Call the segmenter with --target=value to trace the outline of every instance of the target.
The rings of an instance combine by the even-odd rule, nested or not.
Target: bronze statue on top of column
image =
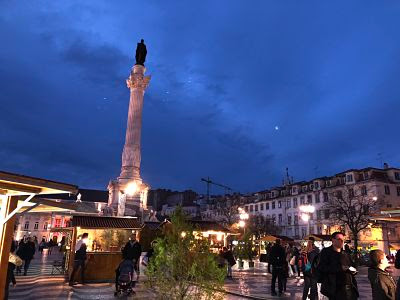
[[[140,65],[144,66],[145,58],[146,60],[147,51],[146,46],[143,39],[142,38],[140,43],[137,43],[136,56],[135,54],[136,61],[136,65]]]

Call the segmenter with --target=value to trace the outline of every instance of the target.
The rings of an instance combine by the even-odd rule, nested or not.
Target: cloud
[[[0,153],[0,168],[79,184],[83,187],[104,188],[109,180],[118,176],[125,131],[129,96],[125,81],[134,62],[133,54],[138,40],[144,37],[148,48],[146,67],[152,78],[145,95],[142,142],[143,150],[143,178],[153,186],[180,189],[192,188],[202,192],[205,188],[200,178],[206,176],[241,191],[255,191],[279,184],[286,166],[298,180],[314,177],[316,165],[321,175],[329,175],[350,167],[377,166],[377,152],[383,152],[388,163],[397,164],[400,158],[396,150],[400,144],[396,136],[399,87],[396,80],[399,76],[399,42],[397,36],[399,4],[373,5],[346,4],[346,9],[337,4],[316,2],[308,4],[255,2],[246,6],[240,1],[173,2],[168,6],[153,2],[138,4],[90,1],[84,3],[73,1],[67,3],[53,3],[45,6],[2,3],[0,8],[0,30],[5,46],[0,48],[0,101],[2,116],[0,120],[0,138],[5,142]]]

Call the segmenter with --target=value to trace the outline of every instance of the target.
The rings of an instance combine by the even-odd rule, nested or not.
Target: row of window
[[[56,219],[55,222],[55,227],[57,228],[61,227],[62,220],[60,219]],[[30,222],[28,221],[26,221],[24,225],[24,230],[29,230],[30,228]],[[47,222],[46,221],[43,225],[43,230],[47,230],[49,227],[49,223]],[[35,222],[34,225],[34,230],[38,230],[39,228],[39,222]],[[69,227],[70,226],[70,222],[69,220],[65,220],[65,227]]]
[[[245,207],[246,212],[261,211],[270,209],[270,204],[269,202],[263,203],[246,206]],[[300,205],[309,204],[313,204],[313,198],[311,194],[304,196],[299,196]],[[294,197],[292,203],[290,199],[286,200],[286,208],[291,208],[293,203],[293,208],[296,208],[298,205],[298,197]],[[362,197],[367,195],[367,188],[364,184],[360,189]],[[320,197],[320,193],[316,193],[314,196],[314,203],[320,203],[321,201]],[[385,185],[384,190],[386,195],[391,195],[391,190],[389,185]],[[355,196],[354,188],[350,188],[348,191],[348,196],[351,198]],[[323,195],[323,202],[328,202],[329,196],[328,198],[328,193],[324,192]],[[271,209],[276,209],[276,202],[272,200],[271,205]],[[342,195],[342,191],[338,190],[340,191],[336,191],[336,196],[340,198]],[[282,202],[285,202],[281,200],[277,202],[278,209],[282,207]],[[400,186],[397,186],[397,196],[400,196]],[[351,174],[347,176],[352,176]]]
[[[290,194],[297,194],[297,192],[302,191],[303,193],[314,189],[319,189],[320,185],[318,181],[315,181],[315,182],[309,185],[300,187],[299,189],[295,186],[291,187],[289,191]],[[286,196],[286,190],[276,191],[271,191],[271,192],[267,194],[261,195],[262,199],[265,200],[268,198],[274,198],[277,196]],[[338,178],[337,180],[337,184],[343,184],[346,182],[350,183],[354,182],[354,179],[353,174],[347,174],[345,178]],[[359,179],[362,180],[368,180],[369,178],[368,172],[364,172],[366,173],[360,173],[359,175]],[[394,172],[395,178],[396,180],[400,180],[400,172]],[[330,187],[332,184],[331,180],[327,180],[326,179],[325,184],[326,187]]]
[[[276,203],[278,208],[282,208],[283,207],[281,206],[286,204],[286,208],[291,208],[293,203],[293,208],[299,207],[298,206],[300,201],[300,205],[308,204],[312,204],[313,203],[313,199],[312,195],[307,195],[307,197],[303,196],[301,196],[298,198],[296,197],[292,199],[282,200],[276,202],[272,200],[271,205],[271,209],[275,209],[276,207]],[[254,204],[246,205],[245,207],[245,211],[248,212],[258,211],[269,210],[270,208],[270,202],[265,202],[267,203]],[[317,193],[314,198],[314,202],[316,203],[320,203],[321,202],[320,195],[321,194]],[[328,193],[323,193],[323,202],[328,202]]]
[[[24,225],[24,230],[29,230],[30,224],[29,220],[28,222],[27,220]],[[39,228],[39,222],[35,222],[34,225],[34,230],[38,230]],[[43,229],[46,230],[47,230],[48,226],[48,222],[45,222],[43,226]]]
[[[317,210],[316,213],[317,220],[328,219],[330,218],[330,213],[329,209],[326,209],[322,210]],[[299,223],[299,215],[295,214],[293,217],[293,224],[292,221],[292,215],[288,213],[287,218],[287,225],[298,225]],[[270,215],[265,216],[269,219],[271,218],[272,222],[275,223],[276,221],[276,215],[272,213],[271,217]],[[278,225],[282,225],[283,220],[283,216],[282,214],[278,214]],[[310,216],[310,220],[313,220],[314,214],[310,213],[309,216]]]

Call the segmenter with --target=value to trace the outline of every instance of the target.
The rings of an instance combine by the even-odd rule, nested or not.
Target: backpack
[[[317,283],[322,283],[323,278],[323,274],[319,271],[318,267],[320,260],[320,253],[318,253],[314,258],[311,264],[311,272],[310,270],[311,275],[315,280],[316,278]]]

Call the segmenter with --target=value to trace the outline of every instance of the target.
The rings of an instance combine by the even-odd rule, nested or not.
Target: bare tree
[[[233,195],[231,196],[225,196],[222,198],[218,199],[218,202],[216,210],[221,217],[221,220],[224,225],[229,226],[239,221],[239,213],[238,209],[240,205],[240,195]]]
[[[256,237],[256,239],[258,239],[265,235],[270,235],[279,234],[280,230],[280,227],[275,225],[275,224],[273,220],[274,219],[268,218],[260,214],[250,216],[248,223],[249,232],[250,230]]]
[[[358,241],[359,233],[366,228],[371,221],[371,215],[378,211],[379,205],[377,198],[372,196],[371,195],[364,185],[359,189],[353,189],[356,187],[345,187],[334,191],[329,194],[329,201],[324,207],[330,211],[330,219],[340,225],[347,227],[354,239],[354,250],[356,253],[358,246]]]

